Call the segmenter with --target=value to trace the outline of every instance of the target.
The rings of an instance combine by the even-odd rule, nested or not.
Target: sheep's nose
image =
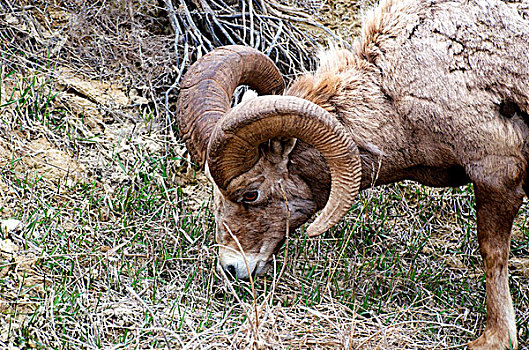
[[[225,271],[228,275],[228,277],[236,278],[236,270],[235,266],[230,264],[225,267]]]

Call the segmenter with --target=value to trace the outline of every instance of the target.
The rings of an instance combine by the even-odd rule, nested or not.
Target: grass
[[[151,154],[140,148],[123,155],[120,150],[125,142],[135,149],[131,134],[122,134],[111,143],[98,145],[112,150],[112,157],[100,165],[102,175],[110,168],[123,174],[110,190],[105,188],[95,169],[93,178],[51,177],[28,166],[27,156],[15,151],[1,169],[1,180],[17,196],[18,202],[8,216],[23,222],[17,230],[1,233],[1,240],[14,244],[16,250],[3,255],[1,279],[3,346],[50,348],[86,348],[251,347],[350,347],[419,348],[461,347],[481,332],[485,319],[483,275],[476,245],[472,187],[434,190],[406,182],[364,192],[345,219],[322,238],[308,240],[301,231],[289,240],[286,270],[280,281],[275,280],[283,262],[278,258],[276,272],[255,282],[256,298],[247,283],[224,281],[215,269],[215,249],[213,241],[213,220],[207,198],[201,206],[191,205],[183,187],[170,182],[186,167],[173,165],[183,159],[174,152]],[[54,122],[52,103],[58,94],[52,93],[51,80],[33,77],[8,84],[16,87],[3,107],[11,109],[2,115],[4,125],[67,138],[80,154],[98,148]],[[521,343],[527,342],[528,275],[512,274],[511,281],[517,312]],[[513,241],[512,256],[527,257],[528,249],[525,209],[517,226],[524,236]],[[6,75],[3,79],[18,79],[15,73]]]
[[[105,106],[104,114],[76,104],[71,89],[58,87],[59,73],[50,57],[25,70],[13,63],[16,53],[2,57],[0,90],[0,223],[10,218],[21,222],[16,228],[0,230],[0,347],[53,349],[246,348],[296,349],[300,348],[413,349],[462,348],[482,332],[485,322],[485,288],[481,259],[477,250],[473,187],[437,190],[406,182],[365,191],[345,219],[322,237],[309,240],[302,229],[292,236],[277,258],[275,270],[253,284],[225,281],[217,270],[209,187],[200,173],[195,174],[186,160],[185,150],[148,106],[122,107]],[[516,220],[512,242],[510,286],[515,304],[521,349],[526,349],[529,342],[529,229],[527,225],[527,204]]]

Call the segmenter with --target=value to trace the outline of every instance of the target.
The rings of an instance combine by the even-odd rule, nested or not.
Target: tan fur
[[[457,186],[472,182],[475,186],[479,243],[487,279],[487,324],[483,335],[469,345],[470,349],[506,349],[511,345],[517,347],[514,311],[508,285],[508,257],[511,226],[525,194],[529,193],[529,23],[516,8],[500,1],[490,0],[451,1],[441,0],[382,0],[377,8],[367,15],[355,51],[335,49],[320,55],[321,65],[317,71],[300,77],[285,92],[312,101],[333,114],[351,133],[361,153],[362,165],[362,188],[408,179],[432,186]],[[254,266],[265,266],[284,240],[288,215],[290,229],[295,229],[325,205],[329,192],[330,180],[329,170],[319,152],[301,141],[291,150],[285,140],[275,140],[261,147],[261,158],[254,167],[231,182],[224,194],[217,191],[216,214],[219,243],[232,250],[238,249],[225,226],[236,236]],[[244,204],[240,200],[243,193],[256,189],[262,194],[258,203]],[[244,277],[255,271],[243,271],[241,259],[231,256],[237,266],[236,273]],[[289,204],[289,210],[285,210],[284,193]]]
[[[414,24],[423,14],[427,6],[432,1],[423,1],[422,3],[415,0],[382,0],[380,4],[369,12],[364,18],[360,37],[360,41],[356,43],[357,54],[369,62],[373,62],[379,57],[384,55],[384,48],[398,49],[400,42],[405,39],[406,32],[411,30]]]

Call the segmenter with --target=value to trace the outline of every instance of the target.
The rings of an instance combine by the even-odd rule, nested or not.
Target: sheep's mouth
[[[256,266],[254,270],[253,272],[252,270],[252,276],[254,277],[261,276],[266,274],[270,268],[272,264],[272,260],[267,260],[269,261],[260,261]]]

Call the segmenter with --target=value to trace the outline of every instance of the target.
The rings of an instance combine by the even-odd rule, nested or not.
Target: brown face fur
[[[238,278],[248,278],[250,274],[260,274],[264,273],[285,239],[288,219],[289,230],[293,230],[298,227],[314,214],[316,207],[310,188],[302,178],[288,171],[288,165],[290,161],[290,155],[295,145],[295,140],[290,139],[286,141],[274,140],[260,147],[261,157],[252,169],[237,178],[233,179],[225,191],[220,191],[215,185],[215,213],[217,229],[216,239],[219,246],[220,264],[223,269]],[[257,192],[257,199],[251,201],[245,200],[245,194],[256,195],[252,192]],[[245,256],[240,251],[241,247]]]

